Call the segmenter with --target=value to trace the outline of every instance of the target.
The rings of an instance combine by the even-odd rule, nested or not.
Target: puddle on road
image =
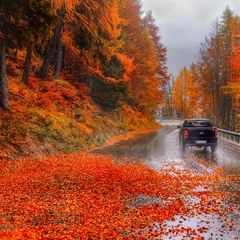
[[[240,213],[239,204],[231,202],[230,204],[227,200],[217,200],[214,204],[205,206],[205,210],[201,204],[201,199],[195,196],[193,197],[185,197],[186,205],[190,210],[187,215],[183,216],[176,215],[173,221],[165,221],[162,225],[164,230],[165,236],[163,235],[163,240],[172,239],[176,240],[185,239],[195,239],[197,235],[201,236],[201,239],[219,239],[217,240],[240,239]],[[214,211],[210,214],[205,212],[212,208],[214,209],[216,204],[218,207],[218,211]],[[196,189],[196,192],[201,192],[205,190],[204,186]],[[202,207],[199,210],[197,207],[198,205]]]
[[[186,203],[186,207],[189,208],[189,212],[183,216],[179,215],[174,216],[174,219],[170,220],[166,220],[161,223],[157,222],[153,222],[151,227],[151,231],[156,233],[161,232],[161,238],[153,238],[156,239],[167,240],[172,239],[176,240],[189,239],[232,240],[240,239],[240,210],[235,203],[230,204],[223,201],[218,200],[215,204],[219,206],[219,210],[217,213],[213,212],[211,214],[207,213],[208,207],[204,210],[202,206],[200,210],[195,206],[201,205],[201,199],[195,196],[188,197],[180,196],[185,199]],[[164,200],[157,197],[145,196],[140,194],[136,196],[136,200],[127,206],[134,207],[141,207],[145,205],[158,205],[163,206],[171,202],[174,199]],[[200,192],[205,190],[205,188],[200,187],[195,191]],[[226,203],[229,207],[229,209],[225,208]],[[147,237],[142,235],[137,236],[140,237]],[[148,228],[140,230],[150,230]]]
[[[189,218],[178,216],[175,217],[175,221],[166,221],[160,226],[155,225],[155,229],[157,232],[157,228],[163,229],[164,234],[161,239],[166,240],[172,239],[176,240],[189,239],[209,239],[216,240],[214,239],[228,240],[239,239],[240,235],[239,228],[239,222],[235,222],[239,220],[239,215],[238,217],[234,216],[230,216],[225,218],[224,223],[220,220],[218,215],[214,214],[213,215],[207,214],[202,214],[201,216],[197,216]],[[196,238],[197,236],[202,237],[200,238]]]
[[[188,197],[180,196],[186,200],[186,207],[188,207],[192,210],[186,215],[182,216],[178,215],[174,217],[174,220],[165,221],[161,224],[157,222],[152,223],[152,231],[157,232],[161,231],[162,233],[159,239],[166,240],[172,239],[177,240],[188,239],[233,240],[240,239],[240,213],[239,202],[236,203],[219,201],[219,211],[211,213],[212,214],[206,213],[201,208],[198,212],[198,208],[201,206],[200,199],[196,197]],[[165,159],[165,163],[160,166],[159,171],[166,170],[173,175],[177,175],[180,169],[183,173],[193,169],[192,175],[205,174],[213,174],[218,166],[213,155],[209,154],[212,158],[207,161],[195,154],[179,155],[173,149],[171,152],[171,144],[166,140],[165,148],[167,156]],[[142,197],[143,203],[139,198],[137,202],[138,206],[141,204],[162,204],[166,203],[160,199],[148,197]],[[206,190],[201,186],[195,191],[200,192]],[[225,191],[230,191],[232,190],[225,187]],[[225,169],[225,173],[229,173],[230,171]],[[156,162],[155,167],[155,171],[158,165]]]

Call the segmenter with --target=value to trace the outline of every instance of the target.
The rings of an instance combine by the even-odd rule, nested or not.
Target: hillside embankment
[[[44,80],[31,77],[27,86],[21,82],[21,74],[20,73],[8,77],[10,108],[8,111],[0,110],[0,158],[16,158],[21,156],[36,157],[43,155],[55,155],[59,153],[70,153],[78,151],[83,151],[108,144],[119,139],[135,134],[159,128],[159,124],[155,122],[154,118],[149,119],[136,109],[123,104],[120,108],[109,111],[105,111],[91,99],[90,89],[83,84],[73,85],[70,80],[63,76],[59,79],[48,79]]]

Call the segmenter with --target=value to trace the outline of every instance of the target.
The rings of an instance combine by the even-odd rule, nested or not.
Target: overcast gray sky
[[[162,37],[161,42],[167,47],[167,51],[169,74],[173,74],[176,78],[181,68],[188,66],[197,60],[200,43],[204,41],[206,35],[209,33],[212,26],[217,19],[221,22],[221,16],[227,5],[235,14],[240,15],[240,0],[142,0],[142,10],[146,11],[151,10],[156,21],[155,23],[159,28],[159,35]]]

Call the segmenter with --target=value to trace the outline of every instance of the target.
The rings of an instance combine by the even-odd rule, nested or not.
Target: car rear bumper
[[[195,146],[199,147],[208,146],[217,146],[218,142],[217,139],[205,140],[186,140],[185,138],[185,145],[188,146]]]

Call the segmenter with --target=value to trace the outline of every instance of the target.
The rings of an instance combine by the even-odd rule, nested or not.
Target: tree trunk
[[[5,46],[5,42],[4,40],[0,38],[0,107],[1,107],[6,110],[9,109],[9,103],[8,88],[6,76],[6,61]]]
[[[57,44],[61,42],[62,33],[63,29],[63,22],[64,21],[60,20],[57,24],[52,38],[49,43],[48,48],[46,52],[45,58],[42,66],[39,73],[39,77],[41,78],[45,78],[47,74],[49,67],[56,51],[57,45]],[[64,9],[62,9],[58,11],[58,14],[60,18],[63,19],[66,12],[66,10]]]
[[[55,50],[56,42],[55,44],[56,38],[56,32],[57,26],[54,33],[54,35],[50,41],[48,45],[48,49],[47,49],[45,57],[41,68],[39,73],[39,77],[41,78],[45,78],[47,74],[49,67],[53,57]]]
[[[23,75],[22,80],[25,84],[28,84],[29,74],[30,72],[31,60],[33,48],[33,44],[32,44],[28,46],[27,51],[25,64],[24,71]]]
[[[54,62],[55,67],[53,76],[54,78],[58,78],[59,77],[62,66],[63,54],[63,46],[61,41],[62,33],[59,40],[59,43],[58,41],[57,46]],[[63,31],[63,27],[62,25],[62,29]]]

